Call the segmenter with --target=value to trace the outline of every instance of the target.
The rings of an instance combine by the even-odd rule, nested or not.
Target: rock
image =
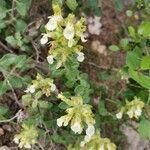
[[[10,148],[6,146],[2,146],[1,148],[0,146],[0,150],[12,150]]]
[[[148,140],[146,140],[142,139],[138,133],[134,128],[137,128],[137,124],[135,122],[131,122],[132,125],[130,126],[124,124],[121,126],[121,130],[124,135],[126,136],[127,141],[128,145],[127,143],[126,146],[125,145],[124,150],[150,150],[150,141]]]
[[[4,131],[1,127],[0,130],[0,136],[4,135]]]

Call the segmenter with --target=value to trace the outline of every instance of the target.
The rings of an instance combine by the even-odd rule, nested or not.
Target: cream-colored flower
[[[24,147],[28,149],[32,148],[31,147],[31,145],[29,144],[25,144]]]
[[[87,42],[86,38],[85,40],[86,37],[83,33],[81,36],[81,41],[83,42]]]
[[[77,55],[77,59],[79,62],[83,62],[84,60],[84,53],[80,52],[77,52],[78,56]]]
[[[47,43],[48,42],[48,38],[47,34],[43,34],[42,38],[40,39],[40,43],[43,45]]]
[[[47,56],[47,60],[49,64],[53,64],[54,60],[54,57],[52,55],[48,55],[50,56]]]
[[[72,24],[68,23],[66,26],[66,27],[63,32],[64,37],[68,40],[70,40],[74,38],[75,33],[74,28]]]
[[[27,89],[28,90],[25,90],[26,93],[30,93],[28,92],[33,93],[35,92],[35,86],[34,85],[30,85]]]
[[[17,144],[19,144],[19,140],[16,136],[14,139],[14,142]]]
[[[90,124],[89,124],[87,129],[86,130],[86,135],[90,137],[95,133],[95,129],[94,125]]]
[[[99,150],[106,150],[104,148],[104,144],[102,144],[101,146],[100,144]]]
[[[121,119],[123,115],[123,112],[120,112],[116,114],[117,119]]]
[[[73,45],[74,40],[72,39],[71,38],[68,42],[68,47],[70,47],[70,49]]]
[[[75,122],[71,125],[72,132],[73,131],[76,133],[81,134],[81,133],[83,129],[80,123],[80,122],[77,121]]]
[[[84,147],[85,143],[86,142],[82,141],[80,143],[80,147]]]
[[[127,116],[128,114],[129,118],[133,118],[134,114],[133,110],[129,110],[128,112],[127,110]]]
[[[141,116],[142,112],[143,111],[139,108],[138,107],[135,111],[135,115],[138,117]]]
[[[52,17],[48,17],[50,18],[48,22],[45,27],[46,27],[47,30],[52,31],[56,29],[57,27],[57,19],[56,21],[55,17],[51,16]]]
[[[55,84],[51,84],[51,91],[55,91],[56,89],[56,85]]]
[[[64,118],[64,116],[61,117],[57,119],[57,124],[59,127],[63,126]]]

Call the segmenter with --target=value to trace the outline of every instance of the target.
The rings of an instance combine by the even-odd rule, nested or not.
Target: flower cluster
[[[87,141],[85,140],[80,143],[80,147],[79,145],[78,147],[79,143],[75,144],[77,145],[73,145],[75,146],[69,145],[68,150],[116,150],[116,145],[113,143],[107,138],[102,138],[99,133],[100,132],[96,132],[90,139],[90,140]]]
[[[21,148],[25,147],[23,148],[31,149],[32,145],[34,145],[37,141],[38,133],[36,128],[34,127],[36,126],[31,125],[33,126],[28,126],[24,124],[23,123],[22,128],[23,128],[21,132],[20,133],[20,134],[15,135],[14,140],[15,143],[19,144],[20,149]]]
[[[127,114],[129,117],[130,118],[136,118],[137,119],[141,116],[143,107],[144,107],[144,102],[142,102],[139,98],[135,97],[134,96],[134,100],[130,102],[126,101],[126,105],[120,109],[120,110],[116,115],[117,118],[120,119],[122,118],[123,114]]]
[[[67,114],[57,119],[57,124],[59,127],[63,126],[67,126],[71,121],[71,130],[75,132],[76,133],[81,134],[83,130],[84,126],[84,123],[86,123],[87,127],[86,132],[86,136],[88,136],[90,138],[95,132],[95,126],[94,128],[95,121],[93,117],[94,116],[91,109],[91,106],[87,104],[83,104],[83,100],[82,97],[78,96],[74,97],[71,97],[71,99],[66,98],[66,97],[59,93],[58,98],[65,102],[68,106],[71,106],[66,110]]]
[[[32,81],[32,85],[29,85],[26,91],[25,89],[26,94],[27,93],[35,93],[36,90],[41,90],[43,94],[45,94],[47,97],[51,95],[51,91],[52,92],[56,90],[56,88],[55,84],[54,84],[52,79],[48,78],[45,78],[45,79],[39,74],[37,74],[36,78],[37,79]]]
[[[58,4],[53,6],[54,14],[54,15],[49,17],[49,20],[47,24],[45,25],[46,33],[44,33],[41,39],[41,44],[45,44],[49,42],[49,38],[51,47],[49,51],[49,53],[47,57],[47,60],[49,64],[53,64],[53,63],[55,59],[57,63],[57,67],[55,68],[58,68],[70,57],[75,54],[77,55],[77,58],[79,62],[82,62],[84,59],[84,55],[81,51],[83,47],[77,43],[81,39],[82,42],[86,42],[86,40],[84,34],[86,27],[84,24],[86,19],[82,18],[78,21],[76,21],[76,19],[74,15],[73,14],[69,14],[68,17],[64,18],[62,17],[61,10]]]

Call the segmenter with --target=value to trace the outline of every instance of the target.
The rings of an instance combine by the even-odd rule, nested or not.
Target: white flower
[[[78,122],[76,122],[72,125],[71,126],[72,131],[74,131],[76,133],[81,134],[82,130],[81,124]]]
[[[89,142],[91,140],[91,136],[86,135],[84,138],[85,143]]]
[[[55,84],[51,84],[51,91],[55,91],[56,89],[56,85]]]
[[[74,33],[74,28],[72,24],[67,24],[67,25],[63,32],[64,37],[69,40],[73,39],[75,32]]]
[[[26,93],[30,93],[28,92],[33,93],[35,92],[35,87],[36,86],[32,85],[28,87],[27,90],[25,90]]]
[[[14,139],[14,142],[17,144],[19,144],[19,140],[16,136]]]
[[[123,115],[123,114],[124,113],[120,112],[116,114],[117,119],[121,119]]]
[[[90,137],[95,133],[95,127],[91,124],[89,124],[87,129],[86,130],[86,135]]]
[[[139,108],[138,107],[135,111],[135,115],[138,117],[141,116],[142,110]]]
[[[70,49],[73,45],[74,40],[72,39],[71,38],[68,42],[68,47],[70,47]]]
[[[104,144],[102,144],[99,148],[99,150],[106,150],[104,148]]]
[[[49,64],[53,64],[54,60],[54,57],[52,55],[48,55],[50,56],[47,56],[47,60]]]
[[[86,38],[84,34],[82,34],[81,36],[81,40],[82,42],[86,42],[88,41],[84,38]]]
[[[85,143],[83,140],[80,144],[80,147],[84,147]]]
[[[25,144],[24,147],[28,149],[32,148],[31,147],[31,145],[29,144]]]
[[[133,118],[134,113],[132,112],[134,111],[130,110],[128,111],[127,112],[127,113],[129,117],[129,118]]]
[[[57,124],[59,127],[63,126],[64,118],[65,117],[59,117],[61,118],[57,119]]]
[[[48,42],[48,38],[47,34],[44,34],[42,38],[40,39],[40,43],[43,45],[47,43]]]
[[[46,29],[50,31],[52,31],[56,29],[57,27],[57,19],[56,21],[55,17],[51,16],[53,17],[48,17],[50,18],[47,24],[46,25]]]
[[[24,145],[21,141],[19,144],[20,149],[21,147],[22,149]]]
[[[84,58],[84,53],[80,52],[77,52],[78,56],[77,55],[77,59],[79,62],[83,62]]]

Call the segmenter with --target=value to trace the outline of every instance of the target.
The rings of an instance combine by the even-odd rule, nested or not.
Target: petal
[[[86,130],[86,135],[90,137],[95,133],[95,129],[94,125],[90,124],[89,124],[87,129]]]
[[[46,25],[46,29],[50,31],[52,31],[56,29],[57,27],[57,21],[52,17],[51,17]]]
[[[59,117],[61,118],[57,119],[57,124],[60,128],[62,126],[64,121],[64,117]]]
[[[52,55],[48,55],[50,56],[47,56],[47,60],[49,64],[53,64],[54,60],[54,57]]]
[[[120,112],[116,114],[117,119],[121,119],[123,114],[124,113]]]
[[[83,42],[87,42],[86,38],[85,40],[85,35],[82,34],[81,37],[81,41]]]
[[[71,39],[68,41],[68,47],[70,47],[70,49],[73,45],[73,41],[75,40]]]
[[[51,91],[55,91],[56,89],[56,85],[55,84],[51,84]]]
[[[75,34],[73,25],[69,24],[68,24],[64,30],[63,33],[64,37],[69,40],[72,39],[73,39],[74,35]]]
[[[82,130],[81,124],[78,122],[76,122],[72,125],[71,126],[72,131],[74,131],[76,133],[81,134]]]
[[[44,35],[43,36],[40,40],[40,43],[43,45],[47,43],[48,41],[48,36],[46,34]]]
[[[80,52],[76,53],[78,54],[77,59],[79,62],[83,62],[84,60],[84,53]]]

